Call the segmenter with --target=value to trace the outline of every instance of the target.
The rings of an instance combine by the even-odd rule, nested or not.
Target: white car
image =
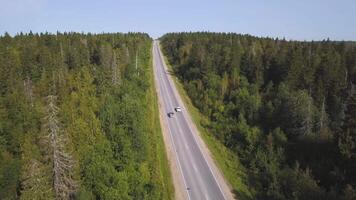
[[[175,107],[175,111],[178,112],[182,112],[182,108],[180,107]]]

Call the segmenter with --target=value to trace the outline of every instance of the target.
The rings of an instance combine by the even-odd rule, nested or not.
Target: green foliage
[[[206,118],[200,125],[207,129],[211,137],[217,140],[239,157],[248,175],[246,179],[255,199],[320,199],[324,198],[335,199],[339,196],[352,196],[356,182],[355,159],[355,129],[354,89],[356,73],[356,47],[354,42],[336,42],[332,41],[304,42],[265,38],[229,33],[202,33],[171,33],[164,35],[161,39],[163,50],[172,66],[173,71],[180,80],[192,102]],[[226,170],[229,176],[234,173]],[[296,168],[294,162],[300,163]],[[240,193],[241,198],[247,197]]]
[[[341,154],[346,157],[350,159],[351,158],[356,158],[356,121],[355,117],[356,109],[356,94],[354,94],[352,90],[351,92],[352,94],[346,102],[346,108],[344,122],[340,129],[339,134],[339,138],[338,143]]]
[[[77,199],[171,199],[173,194],[169,177],[168,166],[164,152],[158,121],[145,120],[148,115],[157,120],[158,110],[152,111],[150,106],[155,105],[152,101],[155,94],[148,89],[153,87],[151,65],[151,38],[146,34],[140,33],[118,34],[80,34],[76,33],[38,34],[19,34],[13,38],[7,35],[0,38],[0,199],[52,199],[56,197],[53,181],[53,166],[48,157],[49,151],[46,130],[46,96],[53,95],[57,97],[58,114],[54,120],[65,141],[64,151],[73,158],[73,174],[71,178],[75,181],[76,189],[70,192],[70,198]],[[156,149],[154,153],[150,153],[151,149]]]
[[[0,153],[0,198],[3,199],[16,199],[17,197],[17,189],[19,185],[20,164],[20,160],[16,158],[12,158],[14,157],[8,152],[4,151]]]
[[[21,175],[22,173],[21,182],[21,187],[22,189],[20,198],[25,200],[34,199],[54,199],[54,191],[51,185],[52,177],[48,175],[51,173],[48,165],[47,167],[41,158],[41,154],[39,149],[37,145],[34,145],[35,141],[31,136],[26,137],[22,147],[23,154],[22,155],[22,163]]]

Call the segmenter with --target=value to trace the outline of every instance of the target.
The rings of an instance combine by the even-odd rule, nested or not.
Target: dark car
[[[173,112],[168,112],[167,115],[169,118],[172,118],[174,114]]]

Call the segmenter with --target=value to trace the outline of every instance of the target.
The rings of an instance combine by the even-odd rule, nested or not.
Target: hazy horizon
[[[27,33],[31,31],[35,33],[48,32],[52,33],[61,32],[107,33],[118,32],[145,32],[155,39],[166,33],[173,32],[230,32],[242,34],[248,34],[260,37],[285,38],[289,40],[322,40],[326,39],[352,41],[356,41],[356,26],[352,26],[356,21],[353,10],[356,6],[356,2],[350,0],[334,1],[329,0],[325,1],[317,0],[311,2],[304,0],[296,2],[289,2],[274,0],[267,3],[256,0],[247,2],[227,0],[218,2],[197,0],[192,2],[185,0],[178,2],[166,2],[162,0],[154,0],[149,2],[141,0],[130,1],[124,0],[115,1],[111,0],[106,0],[99,2],[88,2],[81,0],[73,2],[66,0],[59,2],[51,2],[47,0],[0,0],[1,5],[0,12],[0,34],[7,32],[13,35],[22,32]]]

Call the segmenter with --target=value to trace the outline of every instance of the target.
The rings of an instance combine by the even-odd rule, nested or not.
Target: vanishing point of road
[[[153,46],[153,52],[155,81],[160,107],[161,117],[165,127],[163,129],[168,139],[170,140],[168,145],[172,145],[173,158],[177,166],[177,170],[181,180],[183,187],[180,187],[184,194],[184,199],[197,200],[201,200],[206,199],[215,200],[232,199],[232,195],[220,172],[218,170],[204,146],[200,137],[189,116],[189,114],[185,108],[173,82],[167,70],[162,54],[160,50],[158,41],[154,41]],[[178,113],[174,111],[174,108],[179,106],[182,107],[183,111]],[[174,112],[175,114],[171,119],[167,115],[168,112]],[[173,179],[175,178],[173,174]]]

